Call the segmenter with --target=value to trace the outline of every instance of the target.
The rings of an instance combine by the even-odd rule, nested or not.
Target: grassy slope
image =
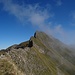
[[[40,46],[41,47],[42,47],[47,50],[51,51],[53,54],[57,55],[59,61],[60,60],[61,62],[60,58],[63,58],[63,62],[66,62],[62,64],[64,65],[60,65],[59,69],[65,74],[63,75],[75,75],[75,66],[67,60],[61,56],[58,52],[47,47],[43,44],[42,43],[39,39],[33,38],[32,38],[36,44]],[[48,56],[47,58],[44,54],[44,56],[38,52],[38,49],[34,48],[34,49],[37,53],[38,55],[43,61],[52,73],[53,75],[57,75],[56,70],[56,66],[52,66],[52,63],[56,63],[55,62],[51,60],[50,62],[50,57],[48,60]],[[65,65],[69,65],[68,66],[70,65],[72,67],[72,71],[71,69],[67,69],[69,68]],[[57,64],[58,64],[58,63],[57,62]],[[60,63],[59,62],[59,64],[60,64]]]
[[[56,63],[54,62],[53,61],[53,60],[47,55],[39,52],[39,49],[35,47],[32,47],[32,48],[37,54],[41,60],[41,62],[45,63],[44,64],[48,69],[51,74],[52,75],[57,75],[56,66],[55,67]],[[31,39],[34,40],[34,41],[38,46],[43,48],[47,50],[49,50],[40,42],[42,41],[37,40],[39,39],[33,38]],[[47,71],[47,75],[50,75],[48,73]]]
[[[0,59],[0,75],[21,75],[19,74],[24,75],[23,72],[22,74],[20,70],[19,72],[19,70],[15,64],[7,58],[2,58],[4,59]]]
[[[65,59],[63,55],[63,58],[61,54],[55,50],[54,50],[48,46],[43,43],[42,41],[44,40],[47,42],[45,43],[49,42],[44,39],[47,39],[47,36],[43,35],[45,34],[41,35],[41,34],[36,38],[32,37],[31,40],[32,40],[34,44],[33,47],[26,49],[27,48],[23,49],[19,48],[21,49],[15,49],[10,51],[8,55],[5,51],[4,53],[4,51],[0,52],[0,56],[2,54],[6,56],[7,57],[1,58],[0,59],[0,75],[75,75],[75,66],[70,62],[66,59]],[[52,54],[50,55],[46,54],[49,52]],[[42,52],[40,52],[40,48],[43,52],[44,51],[44,53]],[[52,56],[52,55],[56,57],[54,59]],[[63,64],[61,64],[61,60],[62,60]],[[25,44],[24,46],[27,44],[23,43],[24,44]],[[62,57],[63,59],[61,59]]]
[[[40,53],[37,49],[33,47],[32,49],[35,50],[35,51],[42,61],[46,66],[49,70],[49,72],[53,75],[57,75],[56,68],[55,69],[55,64],[53,63],[51,59],[50,59],[46,56],[45,55]],[[48,72],[47,75],[49,75]]]

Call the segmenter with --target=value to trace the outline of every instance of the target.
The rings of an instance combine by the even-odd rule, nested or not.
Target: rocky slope
[[[75,61],[74,57],[75,59],[74,53],[72,53],[71,49],[70,49],[64,44],[58,40],[54,38],[51,36],[49,36],[43,32],[37,32],[39,31],[35,32],[34,36],[31,37],[30,40],[29,40],[25,42],[23,42],[18,45],[14,45],[10,47],[5,50],[1,50],[0,53],[0,75],[75,75]]]

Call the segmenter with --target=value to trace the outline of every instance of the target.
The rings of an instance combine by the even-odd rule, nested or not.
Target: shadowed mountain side
[[[38,32],[35,32],[34,36],[31,37],[29,41],[23,42],[18,45],[14,45],[10,47],[5,50],[0,51],[0,75],[75,75],[75,59],[74,59],[75,57],[71,50],[71,48],[68,48],[68,46],[64,44],[60,41],[51,36],[48,36],[46,33],[37,31]]]

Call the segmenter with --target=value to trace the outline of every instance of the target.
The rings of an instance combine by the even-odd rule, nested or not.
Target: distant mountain
[[[1,50],[0,53],[0,75],[75,75],[75,56],[74,54],[68,46],[64,44],[60,41],[51,36],[48,36],[46,33],[37,31],[38,32],[35,32],[34,36],[31,37],[30,40],[29,40],[25,42],[19,43],[21,44],[11,46],[5,50]]]

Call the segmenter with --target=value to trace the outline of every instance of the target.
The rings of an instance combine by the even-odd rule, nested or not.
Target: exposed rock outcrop
[[[31,40],[24,42],[23,42],[17,45],[14,45],[10,47],[5,50],[1,50],[0,53],[0,75],[75,75],[75,56],[73,55],[72,54],[71,50],[65,45],[63,43],[56,39],[51,36],[48,36],[46,33],[37,31],[38,32],[35,32],[34,36],[29,39]]]

